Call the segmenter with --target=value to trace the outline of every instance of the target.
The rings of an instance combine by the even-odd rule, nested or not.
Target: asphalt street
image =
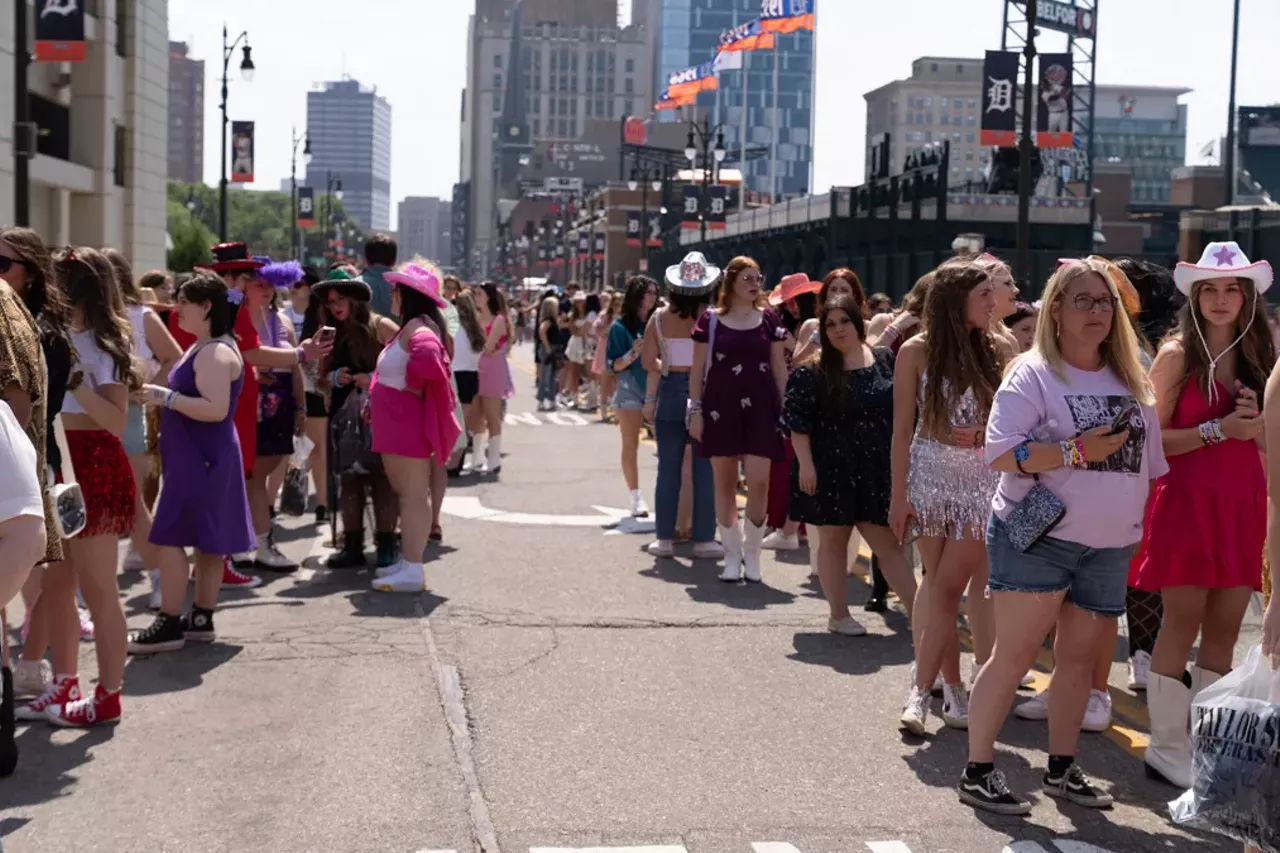
[[[535,413],[528,352],[514,356],[518,396],[511,402],[500,478],[468,476],[452,485],[444,510],[445,545],[432,551],[421,596],[370,593],[370,573],[324,570],[328,540],[306,518],[283,520],[282,548],[305,566],[294,576],[273,576],[261,589],[226,595],[215,644],[128,662],[124,720],[114,729],[69,732],[35,725],[20,729],[21,768],[0,786],[0,845],[6,851],[320,851],[512,853],[632,848],[631,853],[1161,853],[1168,851],[1238,851],[1240,846],[1171,826],[1165,806],[1178,792],[1145,779],[1140,756],[1146,728],[1144,699],[1127,692],[1119,650],[1111,684],[1118,718],[1110,733],[1082,736],[1079,760],[1118,800],[1110,812],[1089,811],[1042,796],[1028,819],[981,816],[958,802],[953,788],[966,756],[966,737],[931,720],[931,736],[916,740],[897,731],[912,653],[902,613],[868,617],[865,638],[838,637],[825,632],[826,607],[801,555],[767,555],[764,585],[725,586],[711,563],[649,557],[647,525],[618,520],[628,496],[619,472],[617,431],[584,413]],[[1046,729],[1009,716],[996,757],[1017,790],[1035,792],[1045,760]],[[125,572],[121,578],[131,628],[148,625],[143,575]],[[640,452],[643,486],[651,494],[656,460],[649,443]],[[94,674],[92,645],[84,645],[82,673]],[[860,606],[868,589],[857,581],[849,595]]]

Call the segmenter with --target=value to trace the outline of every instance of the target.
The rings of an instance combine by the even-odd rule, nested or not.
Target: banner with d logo
[[[298,187],[297,212],[297,225],[301,228],[308,228],[315,225],[314,191],[313,187]]]
[[[230,182],[235,183],[252,183],[254,179],[254,122],[248,121],[232,121],[232,161]]]
[[[35,44],[34,57],[36,61],[57,62],[83,62],[86,58],[85,27],[85,4],[72,0],[38,0],[35,4],[37,15],[35,26]]]
[[[628,246],[641,246],[641,227],[642,229],[641,215],[639,211],[630,211],[627,213],[628,219],[627,223],[626,242]]]

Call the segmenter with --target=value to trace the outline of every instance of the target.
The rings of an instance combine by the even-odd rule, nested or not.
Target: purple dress
[[[204,554],[223,555],[253,551],[256,544],[246,493],[239,440],[234,424],[236,405],[244,379],[244,370],[231,384],[227,415],[219,422],[196,421],[169,408],[161,411],[160,447],[162,483],[149,542],[155,545],[170,547],[193,547]],[[224,344],[230,346],[225,340],[196,345],[170,372],[169,387],[184,396],[199,396],[195,378],[194,361],[201,346]]]
[[[771,347],[786,336],[786,332],[777,315],[771,310],[765,310],[760,325],[750,330],[732,330],[717,318],[714,340],[707,355],[710,365],[702,396],[703,416],[703,438],[700,446],[703,457],[733,457],[752,455],[776,461],[783,458],[783,446],[778,427],[781,405],[771,366]],[[692,333],[693,341],[705,344],[709,342],[712,310],[701,315]]]

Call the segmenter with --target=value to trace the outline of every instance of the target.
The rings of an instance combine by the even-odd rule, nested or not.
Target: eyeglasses
[[[1109,295],[1095,298],[1087,294],[1077,294],[1073,299],[1073,303],[1076,309],[1086,312],[1092,311],[1094,307],[1097,307],[1105,313],[1113,313],[1115,309],[1117,301],[1115,297]]]
[[[757,273],[743,273],[738,276],[743,281],[749,283],[760,283],[763,279],[761,275]]]
[[[31,266],[26,260],[0,255],[0,274],[8,273],[14,265],[19,265],[25,269],[30,272]]]

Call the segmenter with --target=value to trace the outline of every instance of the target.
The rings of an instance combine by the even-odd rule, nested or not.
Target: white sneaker
[[[647,518],[649,514],[649,510],[643,497],[642,493],[639,489],[631,490],[630,497],[630,513],[632,518]]]
[[[943,685],[943,710],[942,714],[945,725],[951,728],[962,729],[968,729],[968,692],[963,684],[949,685]]]
[[[901,727],[916,736],[923,736],[925,732],[929,709],[930,695],[927,691],[920,690],[913,682],[900,722]]]
[[[652,542],[647,546],[648,553],[653,556],[663,558],[672,556],[674,552],[674,546],[672,540],[663,540],[659,539]]]
[[[931,695],[941,696],[945,682],[940,672],[935,678],[931,690]],[[913,686],[916,683],[917,665],[914,660],[911,665],[910,674],[910,682]]]
[[[829,632],[851,637],[862,636],[867,633],[865,627],[851,616],[847,616],[840,620],[828,619],[828,630]]]
[[[1015,706],[1014,710],[1015,716],[1023,720],[1042,721],[1048,720],[1048,701],[1049,691],[1047,688],[1029,700]]]
[[[425,588],[423,564],[416,564],[402,563],[396,572],[373,580],[372,587],[375,591],[394,593],[421,593]]]
[[[1033,670],[1027,672],[1020,681],[1020,687],[1027,688],[1031,687],[1035,682],[1035,674]]]
[[[1128,688],[1134,691],[1146,691],[1151,664],[1151,655],[1145,651],[1139,650],[1129,659],[1129,671]]]
[[[702,559],[719,560],[725,556],[725,548],[718,542],[713,540],[708,542],[699,542],[694,544],[693,549],[693,555],[695,559]]]
[[[288,558],[273,544],[263,537],[263,541],[259,543],[255,557],[255,563],[258,567],[279,572],[290,572],[298,569],[298,564]]]
[[[16,697],[25,698],[39,697],[52,683],[52,669],[50,663],[43,659],[35,661],[18,660],[14,667],[13,674],[14,692]]]
[[[148,573],[150,588],[148,603],[149,610],[154,611],[160,611],[162,602],[160,578],[160,573],[159,569],[149,569]]]
[[[87,607],[81,606],[78,609],[79,613],[80,635],[81,642],[92,642],[95,638],[95,627]]]
[[[789,551],[798,550],[800,547],[798,532],[794,533],[788,534],[782,529],[776,529],[763,539],[762,544],[762,548],[767,549],[781,551]]]
[[[122,563],[122,571],[138,571],[144,569],[144,562],[140,555],[131,545]]]
[[[1095,689],[1090,691],[1088,703],[1081,727],[1081,731],[1094,732],[1104,732],[1111,726],[1112,706],[1111,698],[1107,692]]]
[[[375,570],[375,578],[384,578],[398,572],[405,564],[404,558],[388,566],[377,567]]]

